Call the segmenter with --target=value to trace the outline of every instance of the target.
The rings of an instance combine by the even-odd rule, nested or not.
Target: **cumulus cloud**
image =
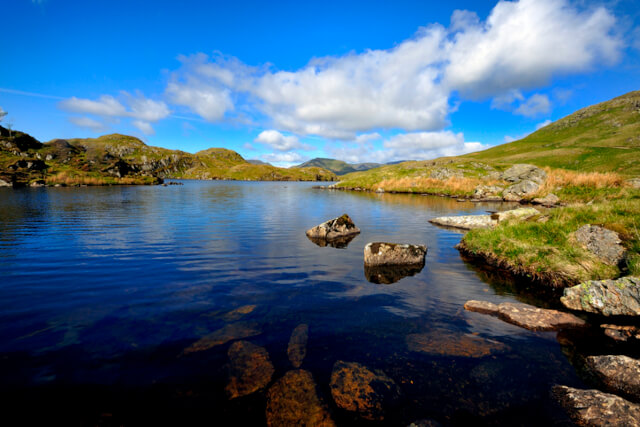
[[[88,117],[82,117],[74,116],[69,118],[69,121],[77,126],[89,129],[95,132],[102,132],[108,129],[106,125],[98,121]]]
[[[552,123],[552,121],[548,119],[536,125],[536,130],[538,130],[542,128],[547,126]]]
[[[301,143],[295,135],[286,136],[275,130],[264,130],[256,137],[254,141],[268,146],[278,151],[285,152],[297,149],[301,149],[305,150],[312,149],[307,145]]]
[[[548,113],[551,109],[551,103],[549,99],[546,95],[540,94],[534,94],[528,99],[524,102],[519,105],[519,107],[514,110],[515,113],[521,115],[528,117],[535,117],[539,115]]]
[[[156,122],[169,116],[170,112],[169,108],[165,102],[153,100],[145,97],[140,93],[132,95],[127,92],[121,91],[119,100],[110,95],[102,95],[96,100],[73,97],[63,100],[58,104],[60,108],[68,112],[93,115],[105,118],[132,118],[132,124],[146,134],[153,134],[154,132],[151,123]],[[70,121],[79,126],[96,129],[100,128],[94,123],[101,123],[93,119],[86,117],[80,118],[71,118]]]
[[[309,159],[296,152],[289,152],[287,153],[271,153],[265,154],[260,156],[260,159],[264,161],[272,164],[278,166],[287,167],[299,164]]]

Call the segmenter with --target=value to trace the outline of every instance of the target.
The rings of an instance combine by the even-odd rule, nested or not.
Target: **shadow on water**
[[[315,244],[320,247],[327,247],[327,246],[340,249],[344,249],[348,247],[349,243],[353,241],[357,236],[357,234],[354,234],[346,236],[338,237],[333,239],[329,239],[319,238],[307,236],[308,239]]]
[[[369,282],[377,284],[392,284],[406,277],[413,276],[421,272],[424,267],[424,263],[420,264],[399,266],[372,266],[364,265],[364,275]]]

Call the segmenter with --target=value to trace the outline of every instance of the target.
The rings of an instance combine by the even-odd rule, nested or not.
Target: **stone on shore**
[[[469,300],[463,305],[466,310],[495,316],[506,322],[528,329],[538,331],[550,331],[571,328],[578,328],[586,326],[586,322],[571,313],[567,313],[555,310],[538,308],[527,304],[506,302],[498,305],[484,301]]]
[[[267,394],[266,419],[268,426],[309,426],[332,427],[336,425],[331,418],[327,407],[317,394],[316,385],[311,374],[304,370],[297,369],[288,372],[271,386]]]
[[[600,226],[586,225],[577,230],[574,235],[576,240],[585,248],[591,252],[607,264],[616,266],[625,258],[625,250],[617,233]]]
[[[549,194],[542,198],[536,198],[531,201],[535,204],[539,204],[546,207],[552,207],[557,205],[560,201],[559,197],[552,193],[549,193]]]
[[[269,358],[268,352],[264,348],[246,341],[236,341],[230,346],[228,351],[229,363],[229,380],[225,390],[230,399],[232,399],[250,394],[265,387],[270,381],[275,370]]]
[[[576,424],[587,426],[615,426],[636,427],[640,426],[640,405],[633,403],[615,395],[602,392],[595,390],[582,390],[560,385],[556,385],[551,389],[554,396]]]
[[[347,236],[360,233],[360,229],[356,226],[348,215],[345,214],[339,217],[329,220],[306,231],[306,235],[311,238],[330,240]]]
[[[492,340],[469,334],[456,333],[451,331],[439,330],[433,330],[427,333],[411,334],[407,335],[406,340],[407,347],[410,351],[423,353],[434,356],[438,356],[475,358],[479,358],[506,351],[509,347],[502,343]]]
[[[491,215],[491,219],[496,221],[499,223],[508,220],[525,220],[532,217],[541,214],[538,210],[534,208],[519,208],[516,209],[499,212],[494,213]]]
[[[9,182],[2,179],[0,179],[0,187],[12,187],[12,184]]]
[[[525,180],[507,187],[503,192],[503,196],[504,200],[509,201],[519,201],[526,197],[531,195],[535,193],[539,188],[540,184],[534,181],[530,180]]]
[[[293,331],[288,344],[287,353],[289,359],[292,365],[296,368],[300,367],[306,355],[306,349],[308,338],[308,325],[304,324],[300,324]]]
[[[616,280],[587,281],[579,285],[564,289],[564,296],[560,299],[563,305],[568,308],[574,310],[579,310],[599,314],[606,316],[614,316],[618,315],[627,316],[640,316],[640,279],[635,277],[624,277]]]
[[[590,356],[586,358],[586,365],[605,386],[609,391],[619,394],[624,394],[637,401],[640,401],[640,361],[624,355],[606,355],[602,356]]]
[[[424,265],[427,249],[426,245],[399,244],[395,243],[373,242],[366,245],[364,249],[364,262],[365,266],[398,265]]]
[[[475,188],[473,195],[473,199],[482,199],[491,196],[497,196],[503,189],[502,187],[496,186],[480,185]]]
[[[492,219],[490,215],[467,215],[465,216],[457,216],[439,217],[429,220],[429,222],[438,225],[466,230],[486,228],[490,228],[497,225],[497,221]]]
[[[400,390],[396,383],[383,372],[379,370],[373,371],[358,363],[338,361],[334,365],[330,382],[331,394],[337,406],[346,410],[359,413],[364,418],[370,420],[383,420],[385,406],[394,403],[400,395]]]
[[[196,352],[207,350],[216,346],[224,344],[230,341],[247,338],[258,335],[262,332],[256,323],[240,322],[229,324],[211,333],[206,335],[188,347],[183,352],[184,355]]]
[[[516,164],[511,167],[502,173],[501,178],[506,181],[516,183],[527,180],[540,184],[545,180],[547,175],[545,171],[537,166],[526,164]]]

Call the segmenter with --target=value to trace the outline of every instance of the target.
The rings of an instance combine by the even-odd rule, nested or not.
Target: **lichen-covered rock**
[[[236,398],[250,394],[265,387],[270,381],[274,372],[274,367],[269,358],[268,352],[264,348],[246,341],[236,341],[230,346],[228,351],[229,363],[229,378],[225,390],[230,399]]]
[[[428,248],[424,245],[400,244],[395,243],[373,242],[366,245],[364,249],[364,264],[368,266],[393,265],[424,265],[424,261]]]
[[[488,339],[473,335],[443,330],[434,330],[424,333],[410,334],[406,336],[406,340],[407,347],[410,351],[423,353],[435,356],[439,356],[475,358],[480,358],[503,352],[507,350],[508,346],[497,341]]]
[[[533,165],[525,164],[516,164],[503,172],[501,178],[506,181],[515,183],[527,180],[540,184],[545,180],[547,175],[544,170]]]
[[[489,196],[495,196],[499,194],[503,189],[502,187],[496,186],[480,185],[475,188],[473,195],[473,198],[480,199],[485,198]]]
[[[360,233],[360,229],[356,227],[351,218],[346,213],[340,217],[329,220],[306,231],[306,235],[311,238],[330,240]]]
[[[552,207],[557,205],[560,201],[559,197],[552,193],[548,193],[545,197],[541,198],[536,198],[531,201],[535,204],[539,204],[542,205],[546,207]]]
[[[562,304],[569,309],[585,311],[600,314],[606,316],[622,315],[627,316],[640,316],[640,279],[635,277],[624,277],[616,280],[588,281],[573,287],[564,289],[564,295],[561,299]]]
[[[221,345],[233,340],[238,340],[258,335],[262,332],[257,323],[243,322],[235,322],[227,325],[211,333],[206,335],[188,347],[183,352],[184,355],[207,350],[216,346]]]
[[[548,331],[569,328],[580,328],[586,326],[586,322],[571,313],[567,313],[555,310],[538,308],[527,304],[507,302],[498,305],[484,301],[469,300],[463,305],[466,310],[495,316],[509,323],[531,330]]]
[[[492,219],[490,215],[467,215],[465,216],[451,216],[434,218],[429,220],[429,222],[438,225],[448,227],[457,228],[465,230],[488,228],[494,227],[497,223],[497,221]]]
[[[504,200],[509,201],[519,201],[526,197],[531,195],[535,193],[539,188],[540,184],[534,181],[530,180],[523,180],[506,188],[503,192],[503,196]]]
[[[300,324],[293,331],[288,344],[287,353],[289,359],[292,365],[296,368],[300,367],[306,355],[306,349],[308,337],[308,325],[304,324]]]
[[[595,255],[608,265],[617,265],[625,258],[625,250],[617,233],[600,226],[586,225],[577,230],[574,235],[575,239],[584,247]]]
[[[624,325],[602,324],[601,327],[604,331],[604,334],[608,337],[616,341],[622,342],[626,342],[630,340],[640,340],[640,326]]]
[[[540,214],[540,212],[534,208],[518,208],[520,209],[515,209],[499,212],[494,213],[491,215],[491,219],[495,220],[499,223],[508,220],[525,220],[532,217]]]
[[[330,427],[335,426],[326,405],[317,394],[316,385],[312,376],[308,371],[297,369],[288,372],[271,386],[267,394],[266,419],[268,426],[307,426]]]
[[[590,356],[586,358],[586,365],[605,386],[610,391],[619,394],[621,393],[631,397],[633,400],[640,401],[640,361],[624,355],[605,355],[603,356]]]
[[[574,422],[579,425],[588,426],[613,426],[636,427],[640,426],[640,405],[628,401],[616,395],[601,392],[597,390],[582,390],[560,385],[555,385],[552,390],[552,393],[561,405],[567,412]]]
[[[394,403],[400,395],[400,391],[396,383],[383,372],[379,370],[373,371],[358,363],[351,362],[337,361],[334,365],[331,376],[330,386],[333,399],[338,406],[346,410],[359,413],[364,418],[370,420],[384,420],[384,410],[386,405]]]

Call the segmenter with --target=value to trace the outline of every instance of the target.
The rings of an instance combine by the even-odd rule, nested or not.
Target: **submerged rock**
[[[395,243],[375,242],[366,244],[364,251],[364,264],[368,266],[395,265],[424,265],[424,261],[427,251],[427,247],[423,245],[399,244]]]
[[[242,339],[258,335],[262,332],[256,323],[238,322],[236,323],[229,324],[211,333],[206,335],[188,347],[183,352],[183,354],[187,354],[207,350],[216,346],[221,345],[233,340]]]
[[[403,265],[381,266],[372,266],[364,265],[364,271],[365,277],[369,282],[377,284],[392,284],[406,277],[412,276],[422,271],[424,264],[418,264],[414,265]]]
[[[640,327],[636,326],[628,325],[623,325],[603,324],[599,326],[604,329],[604,334],[610,338],[616,341],[622,342],[626,342],[631,339],[640,340]]]
[[[590,356],[586,358],[586,365],[607,388],[610,392],[626,394],[635,400],[640,400],[640,361],[624,355],[606,355],[604,356]]]
[[[428,220],[429,222],[437,225],[462,229],[467,230],[493,227],[497,225],[497,221],[492,219],[490,215],[468,215],[466,216],[456,216],[440,217]]]
[[[400,395],[400,390],[396,383],[383,372],[379,370],[373,371],[358,363],[352,362],[337,361],[334,365],[331,376],[330,386],[333,399],[338,406],[346,410],[359,413],[364,418],[370,420],[383,420],[385,406],[395,403]]]
[[[449,356],[475,358],[480,358],[505,351],[509,348],[505,344],[473,335],[457,333],[449,331],[443,331],[435,330],[427,333],[415,334],[409,334],[406,338],[406,343],[409,350],[436,356]]]
[[[625,250],[617,233],[600,226],[586,225],[577,230],[574,235],[576,240],[585,248],[591,252],[607,264],[616,266],[625,258]]]
[[[579,328],[587,325],[585,321],[572,314],[555,310],[538,308],[527,304],[506,302],[498,305],[484,301],[469,300],[463,305],[466,310],[495,316],[507,322],[527,329],[541,331],[548,331],[569,328]]]
[[[298,369],[287,372],[284,376],[274,383],[267,393],[266,418],[267,426],[310,426],[331,427],[336,425],[331,418],[327,407],[317,394],[316,385],[311,374],[307,371]]]
[[[239,307],[228,312],[221,317],[227,321],[236,321],[248,314],[254,311],[257,306],[255,305],[246,305]]]
[[[287,353],[289,359],[292,365],[296,368],[300,367],[306,355],[306,349],[308,338],[308,325],[304,324],[300,324],[293,331],[288,344]]]
[[[236,341],[230,347],[228,351],[229,363],[229,380],[225,390],[230,399],[236,398],[250,394],[265,387],[270,381],[275,370],[269,358],[268,352],[264,348],[246,341]]]
[[[597,390],[582,390],[560,385],[555,385],[552,390],[552,393],[561,405],[567,412],[574,422],[579,425],[598,426],[618,426],[635,427],[640,426],[640,405],[628,401],[615,395],[601,392]]]
[[[345,214],[340,217],[329,220],[306,231],[306,235],[311,238],[330,240],[356,234],[360,233],[360,229],[356,226],[348,215]]]
[[[606,316],[620,315],[631,316],[636,316],[640,315],[640,279],[635,277],[624,277],[616,280],[588,281],[578,285],[564,289],[564,296],[560,299],[563,305],[569,309],[585,311],[600,314]]]

